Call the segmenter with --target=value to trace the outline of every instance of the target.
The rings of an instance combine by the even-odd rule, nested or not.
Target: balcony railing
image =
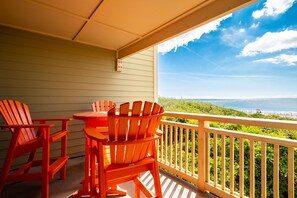
[[[163,120],[160,127],[163,131],[163,138],[159,141],[158,146],[159,166],[197,186],[202,191],[208,191],[221,197],[271,197],[296,197],[295,190],[297,182],[295,181],[297,172],[295,165],[297,142],[296,140],[267,136],[212,127],[210,126],[210,122],[235,124],[242,125],[278,129],[297,130],[297,122],[293,121],[275,120],[222,116],[182,113],[170,112],[166,112],[165,116],[177,118],[181,120],[187,119],[192,120],[196,120],[197,124],[188,124],[180,122],[167,121]],[[283,191],[284,184],[286,189]],[[282,189],[280,193],[280,185]]]

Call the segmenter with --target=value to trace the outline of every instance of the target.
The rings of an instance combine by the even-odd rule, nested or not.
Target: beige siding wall
[[[111,99],[119,104],[127,101],[140,100],[148,100],[152,101],[158,96],[153,94],[155,89],[154,80],[156,73],[154,69],[155,54],[153,49],[146,50],[123,60],[123,72],[115,72],[115,54],[113,51],[80,44],[72,42],[35,34],[0,26],[0,100],[5,99],[15,99],[28,104],[33,118],[60,117],[71,117],[73,113],[91,110],[90,105],[93,101],[100,99]],[[70,122],[70,132],[68,146],[68,150],[71,157],[84,154],[84,142],[82,129],[84,125],[82,121],[74,120]],[[0,166],[5,156],[9,142],[10,134],[1,130],[0,133]],[[52,155],[57,155],[59,146],[57,143],[52,150]],[[0,123],[3,123],[2,117]]]

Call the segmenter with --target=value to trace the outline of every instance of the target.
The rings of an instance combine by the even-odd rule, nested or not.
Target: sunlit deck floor
[[[64,198],[68,197],[73,193],[82,188],[80,183],[83,177],[84,171],[84,157],[77,158],[70,159],[67,167],[67,176],[65,180],[61,180],[57,179],[51,181],[50,186],[50,198]],[[171,197],[180,197],[184,198],[188,197],[209,198],[214,198],[214,196],[208,193],[202,193],[197,190],[194,186],[188,184],[177,178],[172,176],[165,172],[161,172],[161,181],[163,197],[173,198]],[[10,183],[6,184],[1,194],[0,193],[0,198],[10,198],[14,197],[23,198],[35,198],[40,197],[41,193],[41,182],[30,182]],[[134,184],[131,182],[127,182],[118,186],[121,188],[127,190],[127,197],[134,197]],[[153,188],[153,182],[149,174],[142,175],[143,181],[149,186],[147,187]]]

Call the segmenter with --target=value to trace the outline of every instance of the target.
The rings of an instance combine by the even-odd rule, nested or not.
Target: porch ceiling
[[[117,50],[119,59],[121,58],[169,39],[234,11],[250,4],[258,0],[188,0],[184,1],[178,0],[86,0],[14,0],[4,0],[0,2],[0,24],[6,26],[17,28],[87,44],[97,46],[108,49]]]

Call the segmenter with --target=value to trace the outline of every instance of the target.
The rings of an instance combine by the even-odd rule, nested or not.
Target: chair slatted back
[[[92,103],[92,108],[93,112],[108,111],[113,108],[117,106],[116,105],[113,101],[105,100],[99,100],[101,101],[96,101]]]
[[[122,144],[124,143],[118,145],[110,144],[110,150],[111,164],[128,164],[133,163],[139,161],[152,154],[150,151],[154,145],[154,141],[145,141],[144,138],[154,137],[156,132],[158,128],[159,122],[163,114],[164,110],[161,106],[156,103],[145,102],[143,106],[141,101],[137,101],[133,103],[132,111],[130,113],[129,107],[129,103],[125,103],[120,106],[119,115],[116,115],[115,107],[108,112],[109,132],[109,142],[124,141],[135,141],[135,144]]]
[[[28,106],[25,104],[18,102],[20,101],[8,100],[3,100],[1,101],[0,102],[0,112],[5,121],[7,125],[21,125],[32,124],[32,121]],[[33,128],[26,128],[22,129],[18,144],[22,144],[35,138],[36,138],[36,135]],[[13,133],[13,129],[11,129],[12,134]]]

